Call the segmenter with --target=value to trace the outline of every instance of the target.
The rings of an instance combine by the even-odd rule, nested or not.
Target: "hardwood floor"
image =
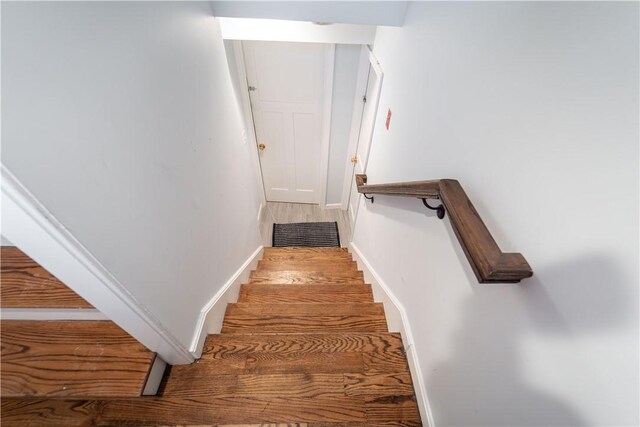
[[[266,248],[263,261],[250,282],[242,286],[238,303],[229,305],[221,334],[207,336],[201,359],[192,364],[171,366],[165,376],[158,396],[129,399],[89,400],[72,400],[2,399],[2,426],[89,426],[153,426],[164,425],[336,427],[341,426],[421,426],[421,422],[400,334],[388,332],[382,305],[374,303],[370,286],[365,284],[347,252],[338,248],[318,249]],[[287,283],[262,283],[263,273],[279,273],[278,263],[287,270],[279,276]],[[319,277],[326,279],[319,283],[315,280]]]
[[[2,246],[0,252],[0,302],[2,308],[66,308],[70,309],[81,308],[92,308],[92,306],[37,263],[16,247]]]
[[[0,284],[2,309],[11,309],[11,313],[3,312],[3,319],[0,323],[0,395],[3,399],[15,397],[68,398],[92,398],[136,397],[142,395],[155,355],[111,321],[99,320],[9,320],[12,315],[30,313],[43,309],[49,313],[65,311],[83,315],[95,312],[92,306],[16,247],[2,247],[0,264],[2,268]]]
[[[52,397],[59,398],[92,397],[96,398],[113,397],[136,397],[141,395],[155,355],[111,321],[43,321],[1,320],[0,325],[1,365],[0,393],[3,399],[9,397]]]
[[[264,247],[272,247],[272,239],[273,223],[280,223],[315,222],[337,222],[341,245],[343,247],[347,247],[351,237],[351,224],[347,212],[340,209],[321,209],[318,205],[294,203],[267,202],[261,216],[260,229]]]

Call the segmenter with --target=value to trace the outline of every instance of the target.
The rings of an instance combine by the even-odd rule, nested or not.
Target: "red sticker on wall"
[[[390,109],[388,109],[388,111],[385,125],[387,130],[389,129],[392,113]]]

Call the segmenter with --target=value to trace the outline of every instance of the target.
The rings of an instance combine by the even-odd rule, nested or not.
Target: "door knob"
[[[261,150],[259,151],[263,151],[266,147],[266,145],[261,143],[261,144],[258,145],[258,148]]]
[[[351,158],[351,163],[356,164],[358,162],[358,158],[355,156]]]

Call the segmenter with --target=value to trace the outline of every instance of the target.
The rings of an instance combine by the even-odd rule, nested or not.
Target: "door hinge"
[[[254,86],[248,86],[248,91],[251,91],[249,92],[254,91],[258,89]]]
[[[365,94],[362,99],[362,102],[365,103],[367,102],[367,99]]]

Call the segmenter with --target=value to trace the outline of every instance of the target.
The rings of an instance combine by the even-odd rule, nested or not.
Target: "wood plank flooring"
[[[2,308],[92,308],[92,306],[23,252],[16,247],[4,246],[0,250],[0,302]]]
[[[74,397],[135,397],[141,395],[155,355],[111,321],[44,321],[4,320],[0,322],[1,360],[2,373],[0,383],[1,397],[53,397],[57,398]]]
[[[145,426],[174,425],[306,427],[417,426],[421,424],[404,348],[399,333],[388,333],[382,305],[374,303],[370,286],[365,284],[347,252],[341,249],[293,248],[266,248],[263,261],[248,283],[242,286],[238,303],[228,305],[221,334],[207,336],[201,359],[192,364],[172,366],[166,374],[158,396],[115,400],[50,400],[2,399],[2,426],[58,425],[73,426]],[[282,273],[271,277],[270,283],[263,283],[267,273]]]
[[[1,361],[0,395],[3,399],[12,397],[71,398],[92,398],[134,397],[141,396],[155,355],[112,322],[76,320],[69,321],[23,320],[9,320],[5,317],[0,323]],[[45,309],[50,313],[67,309],[80,313],[95,312],[92,306],[23,252],[16,247],[1,247],[0,264],[2,270],[0,276],[1,305],[3,309],[13,309],[12,313],[29,313],[36,309]]]

